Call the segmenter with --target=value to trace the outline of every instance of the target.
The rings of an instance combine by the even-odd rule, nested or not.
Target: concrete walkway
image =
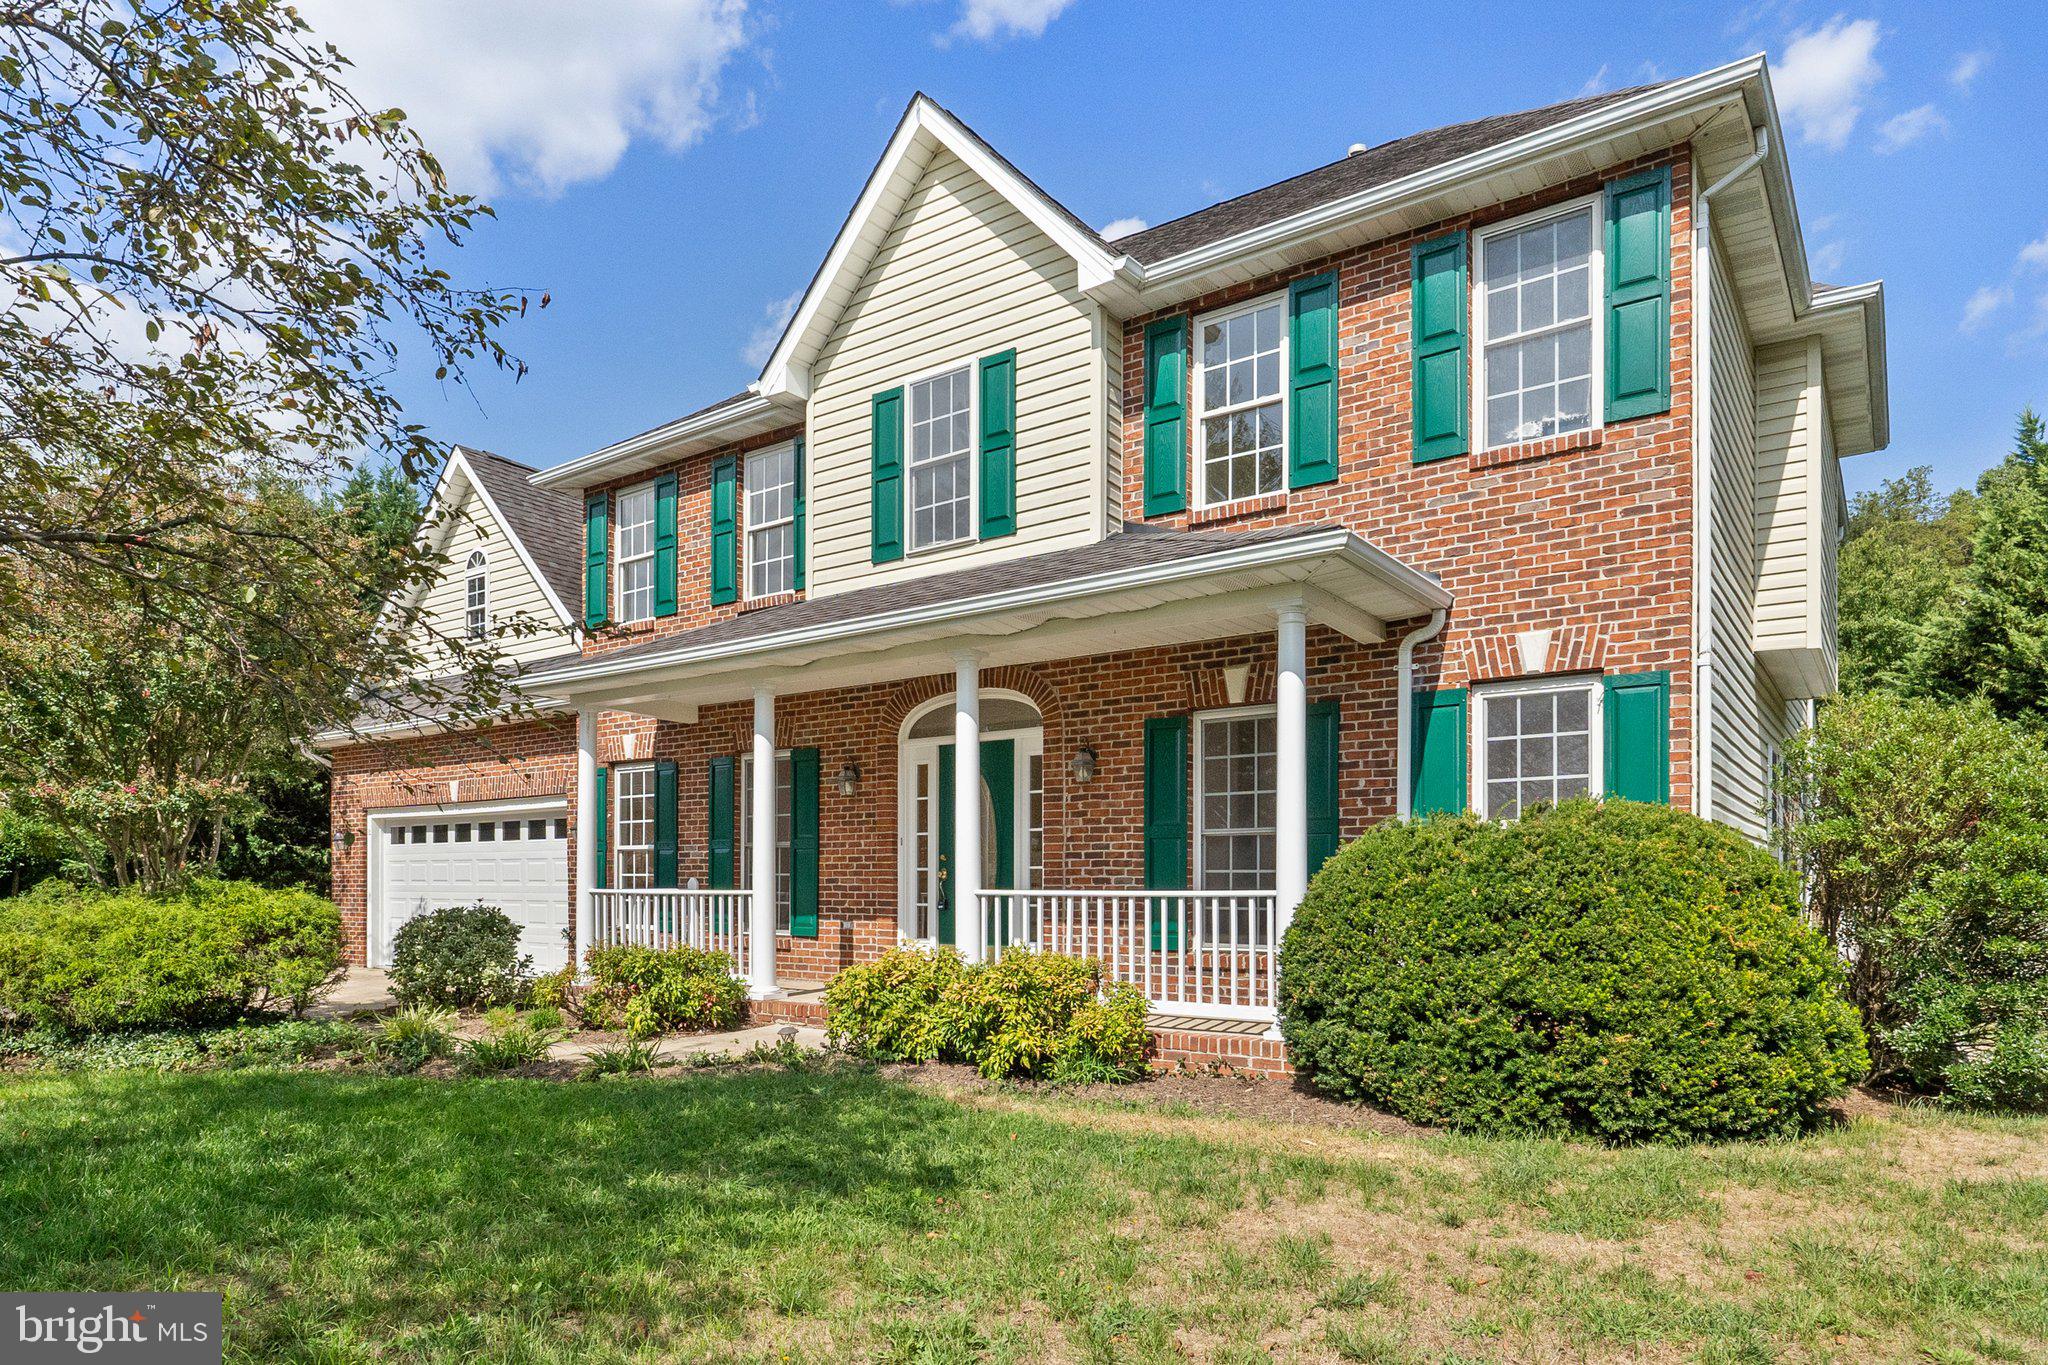
[[[826,1047],[826,1033],[820,1028],[771,1022],[720,1033],[679,1035],[660,1038],[652,1043],[656,1057],[674,1062],[693,1056],[737,1057],[762,1046],[771,1047],[788,1040],[809,1051]],[[383,1013],[398,1006],[391,992],[388,975],[383,969],[351,967],[327,998],[307,1011],[314,1018],[345,1019],[363,1012]],[[551,1060],[582,1061],[601,1048],[618,1045],[614,1042],[572,1038],[550,1047]],[[459,1031],[464,1036],[480,1036],[481,1028],[468,1021]]]

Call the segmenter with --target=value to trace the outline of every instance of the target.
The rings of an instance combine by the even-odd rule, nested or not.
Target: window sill
[[[1187,521],[1190,526],[1210,525],[1274,511],[1284,510],[1287,505],[1287,494],[1283,491],[1206,507],[1197,507],[1190,510]]]
[[[1569,453],[1600,449],[1604,440],[1604,427],[1596,426],[1588,429],[1534,441],[1513,444],[1477,452],[1472,461],[1474,468],[1488,468]]]
[[[737,604],[737,610],[740,615],[779,606],[800,600],[803,593],[793,590],[760,597],[745,598]]]

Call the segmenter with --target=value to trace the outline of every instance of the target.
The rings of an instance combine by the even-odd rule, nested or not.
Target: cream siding
[[[923,173],[813,365],[808,418],[810,595],[825,596],[862,586],[1090,542],[1106,530],[1111,387],[1100,311],[1078,291],[1074,266],[1063,251],[951,153],[940,152]],[[1017,350],[1016,449],[1017,531],[1012,537],[909,553],[897,562],[874,565],[870,545],[870,401],[873,394],[1013,346]]]
[[[1832,535],[1827,528],[1827,502],[1834,458],[1829,440],[1820,342],[1800,339],[1759,349],[1756,364],[1756,470],[1753,519],[1758,580],[1751,635],[1757,654],[1789,697],[1826,696],[1834,684],[1831,594]]]
[[[464,491],[444,522],[442,551],[447,561],[439,577],[424,593],[416,626],[421,649],[432,651],[435,641],[461,635],[464,629],[468,559],[473,551],[481,547],[487,556],[487,602],[492,627],[502,632],[516,621],[547,627],[530,634],[501,634],[496,637],[499,652],[513,660],[524,662],[562,653],[574,647],[572,634],[564,627],[532,572],[527,568],[508,531],[498,524],[483,498],[472,488]]]

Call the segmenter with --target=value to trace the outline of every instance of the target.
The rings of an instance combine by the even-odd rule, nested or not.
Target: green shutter
[[[799,748],[792,750],[792,882],[790,922],[792,937],[816,939],[819,932],[819,815],[820,751],[815,748]]]
[[[1631,176],[1607,185],[1605,247],[1607,296],[1605,417],[1610,422],[1667,412],[1670,407],[1670,169],[1665,167]]]
[[[1188,319],[1183,315],[1148,323],[1144,336],[1144,516],[1150,517],[1183,511],[1187,505],[1187,476],[1188,436],[1186,426]]]
[[[1605,793],[1629,800],[1669,804],[1669,673],[1658,672],[1606,677],[1603,683]]]
[[[1340,711],[1336,698],[1311,702],[1307,708],[1307,871],[1312,878],[1339,846],[1339,751]]]
[[[654,553],[654,613],[657,617],[674,615],[677,610],[677,524],[678,478],[673,472],[657,479],[654,486],[655,518]]]
[[[593,841],[593,886],[598,889],[606,888],[608,880],[608,837],[610,818],[608,768],[601,765],[594,770],[594,803],[596,815],[589,830],[579,829],[579,837],[590,837]]]
[[[980,400],[980,538],[986,539],[1010,535],[1016,532],[1015,453],[1015,401],[1016,353],[1013,349],[981,359],[979,366]]]
[[[1301,488],[1331,482],[1338,478],[1338,278],[1335,271],[1293,282],[1289,290],[1290,410],[1288,416],[1289,488]]]
[[[584,585],[584,625],[587,630],[595,630],[608,619],[608,581],[607,562],[609,539],[609,493],[590,494],[586,499],[586,555]]]
[[[678,795],[677,764],[670,759],[655,762],[654,884],[658,887],[671,888],[678,886]]]
[[[794,492],[793,537],[794,543],[793,586],[798,592],[805,589],[805,576],[807,517],[806,495],[807,475],[805,466],[806,442],[800,437],[794,441]]]
[[[1411,749],[1412,814],[1417,818],[1436,813],[1460,813],[1468,807],[1467,774],[1468,695],[1465,689],[1448,689],[1431,692],[1415,692],[1411,698],[1413,727]]]
[[[738,467],[736,457],[725,456],[712,463],[711,476],[710,600],[713,605],[733,603],[738,598]]]
[[[1464,454],[1469,448],[1467,239],[1463,231],[1417,244],[1412,250],[1411,329],[1413,429],[1413,461],[1418,463]]]
[[[730,889],[736,885],[734,873],[735,760],[732,755],[719,755],[709,759],[707,784],[708,850],[707,880],[712,889]]]
[[[902,559],[903,553],[903,503],[902,478],[904,390],[900,387],[872,395],[871,409],[871,562],[878,564]]]
[[[1143,792],[1145,885],[1154,889],[1186,889],[1189,883],[1190,856],[1189,799],[1190,755],[1190,719],[1185,716],[1148,718],[1144,726],[1144,785]],[[1151,947],[1170,951],[1179,948],[1179,917],[1158,906],[1151,913]]]

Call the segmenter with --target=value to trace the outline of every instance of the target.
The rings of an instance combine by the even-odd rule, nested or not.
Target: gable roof
[[[534,485],[531,481],[537,471],[533,466],[475,447],[458,447],[477,483],[495,509],[514,545],[522,550],[537,578],[554,598],[568,620],[567,604],[580,598],[583,555],[580,537],[583,515],[581,504],[573,495]]]

